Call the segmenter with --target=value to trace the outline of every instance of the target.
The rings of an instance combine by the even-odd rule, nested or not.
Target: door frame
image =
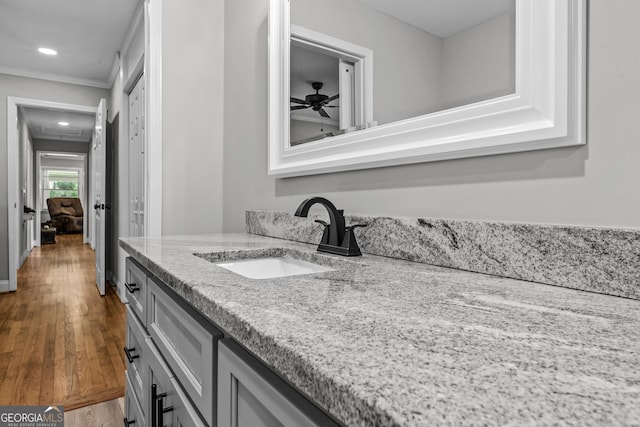
[[[18,204],[20,199],[18,186],[19,182],[19,136],[17,127],[11,124],[18,123],[18,106],[39,108],[60,109],[76,112],[95,114],[95,106],[90,106],[49,101],[8,96],[7,101],[7,169],[8,177],[7,184],[8,202],[7,207],[8,224],[9,286],[8,291],[15,291],[17,287],[17,272],[19,264],[19,241],[21,214]]]
[[[72,154],[82,158],[83,165],[81,169],[75,168],[61,167],[61,169],[66,169],[79,170],[81,173],[79,188],[81,197],[80,196],[83,208],[83,244],[88,243],[89,230],[87,212],[89,200],[88,199],[88,186],[87,178],[91,178],[88,172],[88,162],[87,164],[88,153],[66,152],[54,152],[46,150],[37,150],[35,155],[36,159],[36,174],[37,178],[36,199],[36,204],[37,218],[41,219],[41,213],[47,203],[42,198],[42,160],[43,157],[50,153]],[[35,246],[41,246],[41,236],[39,232],[36,232],[36,236],[34,240],[36,242]],[[36,231],[39,231],[40,227],[36,227]],[[39,220],[36,225],[40,223]]]

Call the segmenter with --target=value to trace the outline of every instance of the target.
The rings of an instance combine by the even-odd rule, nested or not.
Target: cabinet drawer
[[[231,339],[224,339],[219,342],[218,355],[218,402],[217,427],[270,427],[283,426],[288,427],[309,426],[338,427],[338,425],[303,396],[243,349]]]
[[[126,310],[127,318],[125,356],[127,360],[127,374],[131,383],[131,387],[136,394],[143,408],[143,415],[146,415],[144,409],[145,407],[144,403],[148,399],[146,386],[148,372],[146,367],[149,349],[148,348],[147,335],[139,321],[129,305]]]
[[[206,427],[179,384],[174,378],[172,373],[151,342],[149,346],[151,356],[149,359],[149,386],[151,413],[148,418],[151,426],[178,427],[182,426],[187,427]]]
[[[199,313],[178,296],[172,297],[173,292],[162,283],[151,277],[148,283],[148,328],[152,341],[158,348],[175,376],[206,422],[210,425],[215,425],[216,414],[215,410],[216,392],[217,341],[224,335],[214,327]]]
[[[127,374],[126,380],[125,399],[125,413],[124,424],[125,426],[142,427],[147,427],[147,421],[143,414],[141,403],[132,388]]]
[[[147,301],[147,275],[141,267],[133,259],[129,257],[126,263],[126,281],[125,285],[127,298],[129,305],[140,320],[145,328],[147,327],[146,307]]]

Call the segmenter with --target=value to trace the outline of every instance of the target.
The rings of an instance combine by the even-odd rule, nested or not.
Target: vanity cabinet
[[[128,374],[125,378],[126,384],[124,401],[125,405],[125,411],[124,426],[145,427],[148,425],[143,413],[139,398],[133,390]]]
[[[147,275],[141,266],[130,258],[128,258],[126,264],[126,280],[125,284],[127,300],[129,304],[129,306],[140,320],[145,328],[147,327],[146,310],[147,284]]]
[[[151,355],[148,369],[149,373],[150,395],[149,406],[150,410],[149,421],[150,419],[149,427],[155,427],[169,426],[174,427],[205,427],[208,425],[203,422],[195,409],[191,404],[186,394],[156,348],[152,345],[150,348]]]
[[[231,339],[224,339],[219,342],[218,357],[218,427],[240,427],[321,426],[339,426],[301,395]]]
[[[215,426],[215,394],[210,391],[215,384],[217,342],[222,334],[211,325],[203,326],[195,321],[196,316],[188,313],[185,302],[163,289],[164,285],[129,257],[127,263],[127,298],[129,302],[127,309],[126,344],[124,350],[127,361],[125,400],[125,425],[137,427]]]
[[[126,342],[125,353],[127,361],[125,405],[125,425],[136,427],[186,426],[219,427],[302,426],[338,426],[329,417],[216,326],[166,285],[132,259],[127,258],[128,297]]]
[[[149,351],[148,336],[140,322],[129,305],[126,309],[126,315],[127,321],[124,354],[125,352],[127,371],[126,370],[127,393],[130,399],[134,397],[138,407],[136,419],[145,420],[147,415],[146,406],[145,402],[148,402],[148,371]],[[143,425],[142,421],[138,421],[137,425]],[[131,389],[132,393],[127,392]]]
[[[184,389],[209,425],[214,425],[215,413],[215,399],[217,342],[224,335],[200,314],[182,300],[172,295],[172,291],[156,278],[149,278],[147,315],[149,333],[153,342]]]

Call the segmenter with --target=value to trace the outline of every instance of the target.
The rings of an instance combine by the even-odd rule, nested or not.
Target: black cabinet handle
[[[126,282],[124,284],[126,288],[129,292],[133,294],[134,293],[137,291],[141,290],[140,289],[135,283],[131,284],[130,284]]]
[[[95,210],[99,209],[99,205],[98,204],[94,204],[94,208]]]
[[[163,414],[169,412],[173,410],[172,406],[165,408],[163,406],[163,399],[167,396],[167,392],[158,394],[156,384],[151,384],[151,402],[152,406],[151,413],[151,427],[162,427],[163,421]]]
[[[172,406],[165,408],[164,409],[163,402],[163,398],[167,396],[166,392],[156,396],[158,400],[156,408],[157,412],[158,427],[162,427],[164,423],[163,419],[163,415],[166,413],[170,412],[174,409],[173,408]]]
[[[157,415],[156,411],[157,399],[157,385],[152,383],[151,388],[151,422],[150,426],[153,427],[157,427],[156,417]]]
[[[129,363],[133,363],[134,359],[139,358],[139,355],[132,355],[132,351],[133,353],[135,350],[135,348],[130,348],[124,347],[124,351]]]
[[[135,424],[137,422],[134,420],[127,420],[129,419],[125,417],[124,420],[124,426],[127,427],[131,425],[131,424]]]

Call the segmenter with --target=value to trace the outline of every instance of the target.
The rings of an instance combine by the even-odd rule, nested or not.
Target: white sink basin
[[[334,271],[334,269],[329,267],[287,257],[271,257],[267,258],[261,258],[218,263],[216,265],[243,276],[252,279],[266,279],[316,273]]]

